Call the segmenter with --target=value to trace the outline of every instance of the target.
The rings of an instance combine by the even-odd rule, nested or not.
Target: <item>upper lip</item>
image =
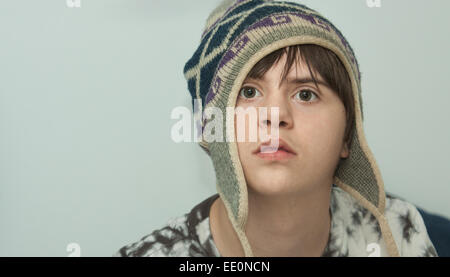
[[[282,149],[282,150],[295,154],[297,153],[281,138],[279,138],[278,141],[278,150]],[[265,145],[270,146],[272,142],[272,140],[268,140],[267,142],[261,143],[257,146],[259,147],[252,153],[256,154],[261,152],[261,147]]]

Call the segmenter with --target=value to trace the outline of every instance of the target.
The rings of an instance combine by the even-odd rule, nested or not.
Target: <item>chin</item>
[[[266,170],[268,171],[262,173],[260,169],[258,176],[254,176],[254,177],[248,186],[254,192],[258,194],[267,195],[279,195],[291,193],[299,189],[299,188],[294,187],[299,185],[295,183],[295,178],[289,174],[283,173],[285,174],[271,172],[271,170]]]

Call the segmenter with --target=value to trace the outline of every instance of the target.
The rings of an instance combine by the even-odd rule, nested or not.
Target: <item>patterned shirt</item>
[[[113,257],[122,257],[126,256],[141,257],[221,257],[211,234],[209,216],[211,205],[220,195],[214,194],[195,206],[190,212],[180,216],[172,218],[162,227],[143,237],[139,240],[124,246],[114,253]],[[363,207],[350,195],[338,187],[333,185],[330,199],[331,227],[328,242],[322,255],[323,257],[350,256],[389,256],[386,249],[377,220],[367,209]],[[390,227],[401,256],[416,257],[429,257],[438,256],[436,251],[429,237],[423,220],[416,207],[410,203],[395,197],[386,195],[385,215]]]

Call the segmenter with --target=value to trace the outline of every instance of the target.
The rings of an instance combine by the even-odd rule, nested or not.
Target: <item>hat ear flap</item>
[[[360,195],[366,199],[376,207],[379,208],[380,188],[379,181],[376,175],[376,171],[373,158],[369,157],[368,148],[364,149],[358,137],[358,129],[354,134],[353,140],[349,150],[349,154],[347,158],[341,160],[335,173],[336,183],[343,183],[355,189]]]

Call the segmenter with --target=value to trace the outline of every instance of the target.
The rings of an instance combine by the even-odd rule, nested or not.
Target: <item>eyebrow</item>
[[[297,84],[301,84],[314,83],[314,80],[310,77],[305,77],[301,78],[287,79],[289,81],[287,81],[288,83]],[[316,78],[316,83],[319,84],[323,85],[328,87],[329,85],[325,82],[321,80],[317,80]]]
[[[305,84],[314,83],[314,80],[311,78],[313,77],[307,76],[309,77],[293,78],[288,78],[284,81],[287,82],[289,84]],[[325,82],[321,80],[316,79],[317,84],[320,84],[329,88],[331,87]],[[260,80],[264,80],[264,78],[253,78],[249,77],[246,79]],[[281,81],[278,88],[281,86],[282,82]]]

